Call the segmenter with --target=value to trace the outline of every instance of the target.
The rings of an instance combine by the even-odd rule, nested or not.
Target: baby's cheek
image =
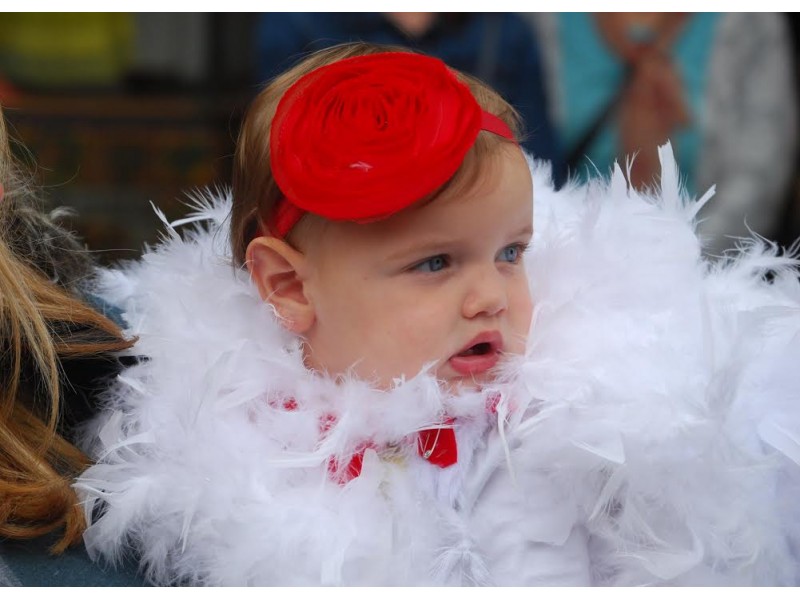
[[[528,289],[526,281],[525,287],[514,299],[512,306],[512,326],[514,330],[514,341],[508,350],[514,353],[524,353],[532,319],[533,309],[533,302]]]
[[[403,374],[410,377],[416,375],[426,363],[439,360],[441,352],[440,348],[445,341],[443,333],[428,323],[418,321],[412,322],[398,323],[394,329],[382,338],[382,343],[389,363],[393,364],[396,371],[393,376]]]

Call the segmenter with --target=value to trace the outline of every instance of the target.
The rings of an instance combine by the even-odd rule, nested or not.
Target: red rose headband
[[[350,58],[316,69],[301,78],[287,90],[277,107],[270,134],[271,165],[274,178],[283,195],[269,223],[270,232],[280,238],[284,238],[307,211],[330,220],[373,221],[392,215],[425,197],[447,182],[456,172],[482,129],[516,142],[510,128],[498,117],[482,110],[468,88],[438,59],[412,53],[388,52]]]

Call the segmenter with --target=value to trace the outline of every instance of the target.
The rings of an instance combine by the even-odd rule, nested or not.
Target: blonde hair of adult
[[[261,222],[267,219],[282,194],[276,183],[270,167],[270,129],[278,104],[286,91],[302,76],[318,68],[347,58],[390,51],[399,52],[412,52],[406,48],[358,42],[334,46],[314,53],[272,80],[251,103],[240,131],[234,158],[233,177],[233,206],[231,216],[231,242],[234,259],[239,264],[244,264],[247,245],[255,236]],[[470,90],[481,108],[497,116],[509,126],[516,137],[520,140],[520,119],[515,109],[498,94],[480,80],[452,69],[454,73]],[[501,142],[498,136],[482,131],[453,178],[429,198],[419,200],[429,200],[456,185],[469,186],[478,172],[477,166],[491,155]],[[287,238],[290,243],[296,241],[298,231],[292,231]],[[295,229],[302,231],[305,216]]]
[[[61,538],[50,550],[58,553],[79,540],[85,526],[84,518],[71,485],[73,478],[89,465],[87,457],[58,433],[63,388],[66,384],[60,359],[102,356],[131,346],[116,325],[81,301],[71,291],[81,278],[89,274],[91,264],[72,236],[52,222],[37,209],[30,181],[11,155],[5,121],[0,110],[0,183],[3,189],[0,199],[0,538],[24,540],[61,530]]]

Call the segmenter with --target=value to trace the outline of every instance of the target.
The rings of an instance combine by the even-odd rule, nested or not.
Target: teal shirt
[[[59,556],[49,554],[48,549],[57,539],[53,536],[47,536],[43,538],[22,542],[0,539],[0,586],[71,587],[126,587],[147,585],[142,577],[137,574],[137,568],[131,559],[116,567],[93,563],[89,558],[82,544],[69,549]]]
[[[564,102],[560,132],[568,153],[578,142],[622,84],[624,73],[623,65],[607,47],[601,37],[592,15],[588,13],[563,13],[558,15],[560,68],[559,73]],[[711,12],[691,15],[672,48],[671,55],[680,75],[691,115],[691,123],[674,134],[671,140],[679,168],[690,193],[695,194],[696,166],[699,158],[702,112],[715,29],[720,15]],[[610,125],[605,125],[587,152],[588,158],[575,174],[584,180],[596,175],[595,167],[604,176],[608,174],[617,156],[619,137],[612,120]]]

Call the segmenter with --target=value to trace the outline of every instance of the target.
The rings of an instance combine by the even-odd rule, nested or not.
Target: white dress
[[[100,294],[120,307],[138,340],[133,353],[148,358],[124,371],[109,393],[107,410],[86,436],[96,463],[77,481],[91,522],[84,539],[92,556],[113,561],[131,549],[152,582],[217,585],[797,585],[800,581],[800,368],[800,289],[794,262],[756,243],[738,259],[715,267],[704,262],[692,223],[699,205],[679,198],[676,170],[668,147],[662,150],[663,190],[657,199],[629,192],[619,171],[610,181],[553,192],[544,167],[534,168],[535,236],[526,261],[535,308],[526,355],[506,362],[493,388],[448,398],[425,372],[382,393],[356,380],[338,384],[303,369],[298,340],[282,329],[243,271],[232,268],[224,229],[229,197],[198,199],[197,225],[180,236],[170,227],[166,242],[126,269],[105,272]],[[420,456],[417,432],[440,424],[444,414],[453,418],[459,461],[442,469]],[[354,455],[363,463],[356,477],[340,477]]]

